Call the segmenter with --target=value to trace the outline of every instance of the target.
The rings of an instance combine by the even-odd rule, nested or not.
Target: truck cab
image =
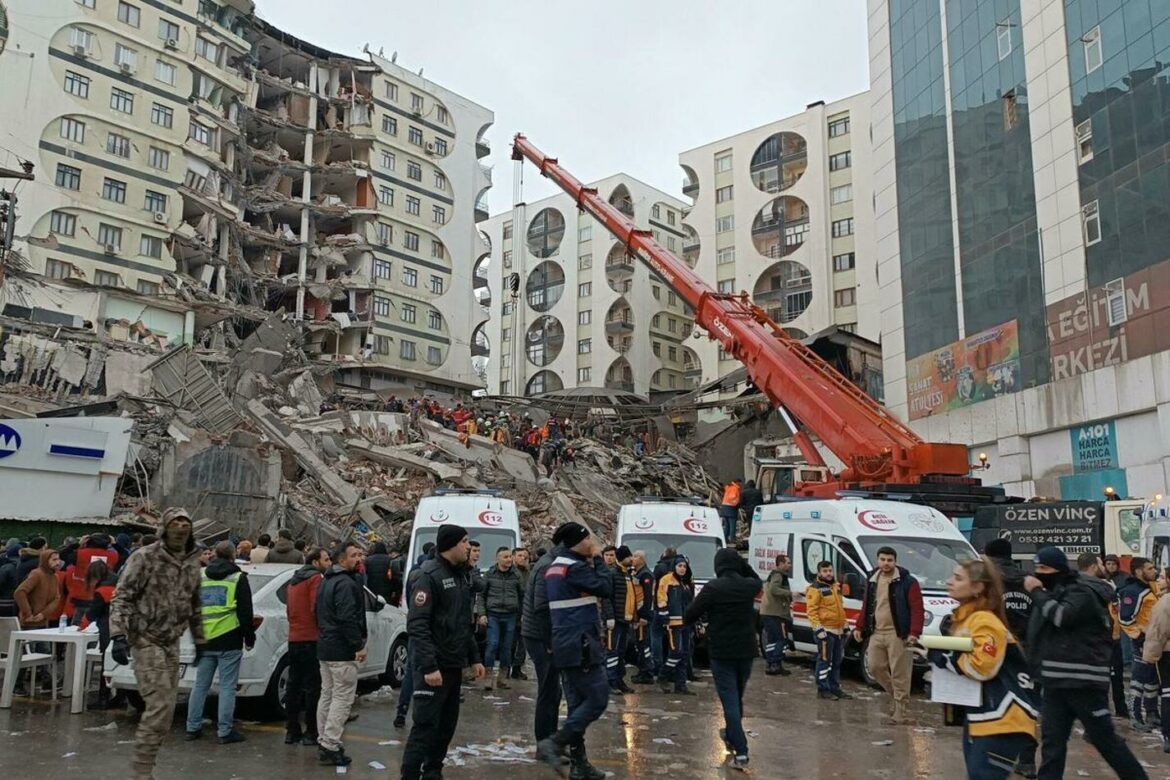
[[[785,497],[793,495],[794,487],[801,483],[816,483],[830,481],[830,470],[826,467],[790,462],[774,458],[761,458],[756,460],[755,480],[757,488],[762,492],[764,504],[774,503]]]
[[[418,559],[426,542],[435,542],[440,524],[450,523],[461,526],[467,530],[470,540],[479,542],[481,551],[478,567],[484,572],[494,564],[496,549],[505,546],[512,548],[520,546],[520,529],[516,504],[498,491],[486,490],[440,489],[421,499],[418,504],[412,526],[409,561],[412,566]]]

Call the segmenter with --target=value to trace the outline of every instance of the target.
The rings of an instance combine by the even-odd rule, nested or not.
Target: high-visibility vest
[[[209,641],[226,634],[240,627],[237,611],[237,588],[241,572],[236,572],[221,580],[209,578],[205,570],[202,575],[201,588],[201,607],[204,639]]]

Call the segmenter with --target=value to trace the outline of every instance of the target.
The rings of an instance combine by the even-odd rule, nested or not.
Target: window
[[[577,369],[577,380],[579,384],[583,384],[591,382],[591,367],[581,367]]]
[[[578,348],[577,350],[578,354],[588,354],[592,352],[591,339],[584,339],[578,340]]]
[[[376,335],[374,338],[374,342],[373,351],[380,355],[389,355],[391,352],[391,337],[380,335]]]
[[[217,62],[218,58],[219,47],[216,43],[202,37],[197,37],[195,44],[195,52],[197,56],[212,62]]]
[[[515,303],[509,300],[503,301],[502,310],[502,314],[505,316],[509,315],[513,313],[515,309]]]
[[[147,190],[145,194],[144,205],[144,209],[149,212],[156,213],[164,213],[167,211],[168,199],[167,195],[151,190]]]
[[[512,267],[512,250],[504,250],[502,254],[502,262],[503,268],[507,269]]]
[[[155,102],[152,106],[151,117],[152,123],[168,129],[173,126],[173,119],[174,113],[172,109]]]
[[[437,190],[441,191],[445,191],[447,187],[447,182],[444,174],[438,171],[434,171],[434,185]]]
[[[1079,164],[1084,164],[1092,160],[1093,156],[1092,131],[1092,120],[1086,120],[1076,126],[1075,131],[1077,143],[1078,157]]]
[[[1124,324],[1128,318],[1125,295],[1124,278],[1119,278],[1105,284],[1107,321],[1110,327],[1115,327]]]
[[[96,0],[75,0],[77,4],[90,9],[96,9]]]
[[[721,265],[726,264],[734,263],[736,258],[734,247],[728,247],[723,249],[718,250],[716,254],[717,264]]]
[[[66,92],[80,98],[87,99],[89,96],[89,90],[91,82],[90,78],[72,71],[66,71],[64,82],[64,88]]]
[[[734,231],[734,215],[727,215],[729,216],[718,217],[716,221],[716,232],[719,233]]]
[[[66,117],[61,119],[60,124],[60,136],[64,139],[80,143],[84,143],[85,137],[86,124],[81,121]]]
[[[381,204],[388,206],[394,206],[394,189],[385,185],[381,185],[379,189],[379,200]]]
[[[373,309],[375,316],[384,317],[389,317],[391,306],[391,302],[389,298],[382,296],[374,296]]]
[[[397,101],[398,97],[398,88],[397,84],[390,82],[385,82],[385,97],[390,100]]]
[[[836,171],[846,169],[851,167],[851,151],[846,151],[840,153],[831,155],[829,161],[829,167],[830,171]]]
[[[411,324],[416,323],[416,315],[417,309],[415,305],[411,304],[403,304],[400,309],[400,319],[404,322]]]
[[[404,231],[404,246],[409,250],[417,252],[419,247],[419,234],[411,231]]]
[[[446,156],[448,152],[447,140],[440,138],[436,138],[434,143],[436,154],[440,156]]]
[[[441,259],[445,259],[445,248],[441,241],[432,239],[431,254],[431,258]]]
[[[124,23],[136,28],[140,26],[140,9],[137,7],[125,2],[119,2],[118,9],[118,20]]]
[[[501,340],[504,342],[509,342],[511,339],[511,328],[503,328],[501,331]]]
[[[578,262],[578,270],[589,270],[592,266],[592,254],[586,254],[579,257]]]
[[[512,239],[513,235],[513,226],[512,222],[508,222],[503,225],[502,234],[502,239],[506,241]]]
[[[115,111],[129,114],[133,114],[134,94],[117,88],[112,88],[111,93],[110,108]]]
[[[414,161],[408,161],[407,174],[408,178],[417,181],[421,181],[422,177],[422,170],[420,164]]]
[[[832,235],[834,238],[852,235],[854,230],[854,221],[852,217],[847,219],[837,220],[832,222]]]
[[[412,341],[404,340],[400,342],[400,358],[406,360],[416,360],[416,344]]]
[[[441,295],[444,291],[444,281],[441,276],[431,275],[430,278],[430,286],[432,294]]]
[[[72,266],[65,262],[52,259],[47,259],[45,269],[45,276],[54,279],[69,279],[72,275]]]
[[[381,157],[382,161],[381,166],[384,170],[395,171],[395,155],[392,153],[387,151],[383,151]]]
[[[442,124],[447,124],[449,121],[449,115],[447,110],[441,106],[437,106],[436,109],[436,117],[438,122]]]
[[[657,341],[652,341],[652,352],[655,357],[661,357],[661,343]]]
[[[162,257],[163,241],[160,237],[147,235],[141,235],[140,242],[139,254],[143,256],[159,259]]]
[[[724,172],[732,170],[733,157],[731,153],[726,153],[715,157],[715,168],[716,172]]]
[[[413,196],[407,196],[406,201],[406,213],[418,216],[420,212],[420,199]]]
[[[1101,229],[1099,213],[1099,202],[1095,200],[1087,204],[1082,209],[1082,218],[1084,238],[1086,246],[1091,246],[1097,243],[1101,240]]]
[[[677,333],[677,320],[668,317],[667,320],[668,331],[672,333]]]
[[[106,149],[107,153],[122,158],[129,158],[131,145],[129,137],[112,132],[108,134]]]
[[[387,134],[396,136],[398,132],[397,123],[397,119],[394,117],[384,115],[382,119],[382,131]]]
[[[126,70],[132,70],[136,69],[137,63],[137,51],[120,43],[115,45],[115,51],[114,60],[115,64]]]
[[[667,220],[668,224],[672,226],[676,224],[676,214],[672,211],[667,211]]]
[[[731,201],[733,198],[733,185],[727,185],[729,186],[720,187],[715,190],[715,197],[716,203],[721,203]]]
[[[423,133],[418,127],[410,126],[408,133],[408,141],[413,144],[420,146],[423,146]]]
[[[72,27],[70,35],[70,42],[72,47],[83,49],[87,56],[92,53],[94,36],[92,32],[79,27]]]
[[[673,346],[668,346],[668,360],[675,362],[677,361],[677,347]]]
[[[852,252],[835,255],[833,257],[833,268],[834,272],[842,272],[850,270],[855,267],[855,253]]]
[[[661,291],[661,287],[657,285],[652,285],[652,297],[656,300],[660,300]]]
[[[413,112],[420,113],[424,110],[424,100],[423,96],[412,92],[411,95],[411,108]]]
[[[842,308],[855,305],[856,301],[856,291],[852,288],[834,291],[834,304],[835,308]]]
[[[734,277],[731,279],[723,280],[718,282],[718,293],[734,294],[736,285]]]
[[[1081,38],[1084,48],[1084,56],[1086,73],[1090,73],[1101,67],[1103,60],[1100,27],[1098,26],[1088,31],[1082,39]]]
[[[435,224],[444,225],[446,220],[445,208],[434,204],[432,211],[432,219]]]
[[[417,270],[409,267],[405,267],[403,273],[403,284],[408,287],[417,287],[418,283],[418,275]]]
[[[660,219],[660,215],[661,209],[657,203],[652,206],[651,217],[654,219]]]
[[[586,224],[579,227],[578,234],[578,238],[579,242],[591,241],[591,236],[592,228],[591,224]]]
[[[123,233],[123,229],[103,223],[99,224],[98,237],[98,243],[105,247],[112,247],[115,252],[121,249]]]
[[[848,116],[830,121],[828,125],[828,134],[830,138],[844,136],[850,132],[850,120]]]
[[[110,200],[119,203],[125,203],[127,186],[125,182],[107,177],[103,181],[102,195],[103,199]]]
[[[373,265],[373,275],[375,279],[390,279],[392,272],[392,266],[391,262],[379,259],[375,259]]]
[[[160,290],[159,283],[151,282],[144,280],[138,280],[136,287],[137,292],[142,295],[153,296],[159,295]]]
[[[1018,113],[1016,95],[1015,90],[1011,90],[1003,95],[1002,99],[1003,127],[1005,132],[1009,132],[1015,128],[1018,124]]]
[[[393,225],[383,222],[378,222],[376,225],[376,234],[378,242],[385,247],[393,242]]]
[[[56,170],[55,182],[57,186],[72,190],[80,190],[81,170],[75,167],[59,163]]]
[[[59,235],[71,237],[75,235],[76,225],[76,218],[74,215],[59,211],[55,211],[51,213],[50,228],[50,232]]]
[[[591,310],[586,310],[578,312],[578,325],[582,326],[591,325]]]
[[[178,40],[180,32],[179,26],[170,20],[164,18],[159,20],[158,35],[159,39],[164,41],[171,40]]]
[[[998,56],[998,60],[1001,61],[1008,57],[1012,50],[1011,21],[1004,21],[996,24],[996,32]]]
[[[156,147],[151,147],[148,154],[148,165],[153,168],[166,171],[169,167],[170,152]]]
[[[163,83],[174,86],[176,84],[177,72],[176,66],[161,60],[156,60],[155,75],[155,79]]]
[[[427,355],[427,362],[432,365],[440,365],[442,361],[442,356],[441,349],[436,346],[428,346]]]
[[[433,309],[428,312],[428,328],[435,330],[441,330],[443,323],[441,313]]]
[[[591,296],[592,286],[591,282],[585,282],[578,285],[578,298],[583,298]]]
[[[852,184],[847,184],[840,186],[831,188],[830,193],[830,198],[831,204],[835,205],[851,201],[853,199]]]
[[[673,306],[677,304],[677,294],[673,291],[668,291],[667,300],[668,306]]]
[[[510,381],[505,380],[500,382],[500,395],[510,395]]]
[[[212,138],[213,134],[211,129],[197,122],[191,121],[189,131],[189,138],[201,144],[209,147],[212,146]]]

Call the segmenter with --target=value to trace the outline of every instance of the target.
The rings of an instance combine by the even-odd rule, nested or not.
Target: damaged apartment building
[[[135,352],[159,352],[179,344],[205,348],[233,347],[273,311],[300,326],[307,355],[341,383],[375,390],[436,391],[462,396],[483,385],[472,364],[472,337],[477,311],[472,268],[491,251],[475,225],[487,216],[483,198],[492,181],[485,133],[494,120],[492,112],[369,50],[361,57],[341,56],[285,33],[258,17],[251,0],[76,0],[50,18],[34,0],[5,0],[12,29],[1,57],[0,111],[9,132],[0,168],[31,160],[37,179],[18,188],[20,222],[0,282],[0,330],[9,377],[30,375],[23,361],[45,360],[44,325]]]

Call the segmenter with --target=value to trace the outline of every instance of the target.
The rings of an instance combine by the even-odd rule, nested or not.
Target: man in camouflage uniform
[[[110,615],[111,653],[114,662],[126,665],[133,654],[139,692],[146,706],[137,730],[133,766],[135,780],[150,780],[157,754],[164,736],[171,728],[178,690],[179,640],[184,630],[190,628],[197,647],[203,644],[200,604],[201,570],[198,551],[193,539],[191,519],[185,509],[174,507],[164,511],[159,540],[136,551],[126,564],[120,576]]]

